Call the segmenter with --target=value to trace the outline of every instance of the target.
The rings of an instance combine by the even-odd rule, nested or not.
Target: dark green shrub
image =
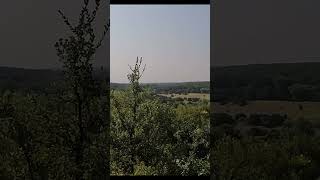
[[[213,122],[212,122],[214,126],[219,126],[223,124],[234,124],[235,122],[235,121],[232,116],[226,113],[213,113]]]
[[[261,117],[263,118],[261,118],[263,123],[262,125],[266,127],[271,128],[277,127],[282,125],[285,120],[285,117],[284,117],[279,114],[273,114],[271,115],[266,115]]]
[[[239,121],[237,120],[243,120],[247,118],[246,114],[242,113],[239,113],[235,115],[235,120]]]
[[[251,114],[248,119],[248,124],[250,125],[259,126],[263,124],[262,120],[261,119],[261,115],[257,114]]]
[[[269,132],[268,129],[264,128],[253,127],[251,128],[247,131],[247,135],[250,136],[266,136],[268,133]]]

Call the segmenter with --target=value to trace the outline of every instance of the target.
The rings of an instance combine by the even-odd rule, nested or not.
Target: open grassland
[[[303,102],[281,101],[261,101],[249,101],[247,105],[243,106],[238,105],[229,103],[222,105],[215,102],[211,103],[211,109],[216,113],[227,113],[233,115],[240,113],[249,114],[259,113],[268,114],[287,114],[288,118],[294,120],[302,118],[312,121],[316,120],[320,122],[320,102]]]
[[[210,100],[210,94],[206,93],[195,93],[181,94],[177,94],[174,93],[170,94],[160,94],[158,95],[174,98],[179,98],[179,97],[184,99],[185,98],[194,98],[203,99]]]

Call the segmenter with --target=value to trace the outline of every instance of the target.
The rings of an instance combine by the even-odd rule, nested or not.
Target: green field
[[[204,93],[189,93],[185,95],[186,94],[177,94],[173,93],[171,94],[160,94],[158,95],[174,98],[196,98],[201,99],[210,100],[210,94]]]
[[[320,120],[320,102],[304,102],[282,101],[261,101],[249,101],[247,105],[243,106],[238,105],[229,103],[223,105],[214,102],[212,105],[214,112],[221,113],[226,113],[234,115],[235,114],[240,113],[249,114],[258,113],[273,114],[271,113],[287,114],[289,119],[295,119],[304,118],[312,121],[315,120]]]

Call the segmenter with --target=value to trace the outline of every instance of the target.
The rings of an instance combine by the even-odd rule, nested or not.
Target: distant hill
[[[211,67],[211,79],[214,83],[213,84],[214,99],[218,101],[238,97],[251,100],[299,100],[316,101],[320,100],[320,63],[306,62],[308,63],[294,63],[260,64],[219,67]]]
[[[29,69],[9,67],[0,67],[0,90],[8,89],[13,90],[18,90],[23,91],[25,90],[42,91],[46,88],[49,87],[52,82],[60,82],[63,78],[63,71],[56,69],[40,69],[42,70],[34,69]],[[209,82],[184,82],[182,83],[151,83],[143,84],[143,86],[148,86],[161,92],[165,91],[172,92],[188,91],[192,92],[194,91],[198,91],[202,88],[209,89]],[[106,71],[99,68],[94,69],[94,75],[96,79],[105,79],[107,75]],[[110,86],[114,89],[120,89],[127,88],[128,84],[115,83],[111,83]]]
[[[0,67],[0,90],[18,90],[22,91],[26,90],[39,91],[43,91],[44,89],[49,87],[51,83],[56,82],[62,81],[63,79],[63,74],[62,70],[56,69],[29,69],[10,67]],[[103,78],[107,75],[105,71],[97,68],[94,72],[96,78],[99,79]]]
[[[38,70],[32,69],[15,68],[11,67],[0,67],[0,89],[21,90],[25,90],[30,89],[35,90],[39,90],[49,86],[50,82],[58,81],[61,80],[62,76],[62,72],[57,70],[45,69]]]
[[[311,84],[315,79],[316,81],[320,80],[320,63],[308,62],[306,63],[286,63],[264,64],[240,65],[236,66],[214,67],[211,68],[212,76],[211,78],[213,79],[216,85],[219,85],[219,82],[223,80],[223,79],[228,80],[230,79],[238,81],[239,80],[251,80],[265,78],[274,78],[281,77],[286,78],[293,79],[297,81],[306,81]],[[231,81],[224,82],[227,83]]]
[[[209,93],[210,87],[210,82],[208,81],[199,81],[197,82],[180,82],[160,83],[142,83],[142,86],[149,87],[155,91],[155,93],[198,93],[202,92],[205,93]],[[127,87],[128,85],[129,84],[121,83],[111,83],[111,88],[114,89],[123,89]]]
[[[214,95],[214,100],[242,99],[251,100],[297,100],[316,101],[320,100],[320,63],[291,63],[289,64],[262,64],[216,67],[211,67],[211,78],[214,89],[211,89]],[[27,89],[38,90],[42,90],[49,86],[51,82],[61,81],[63,76],[61,70],[44,69],[40,70],[6,67],[0,67],[0,90],[7,89],[23,90]],[[158,93],[174,93],[197,92],[201,90],[209,92],[210,82],[185,82],[181,83],[154,83],[142,84],[152,88]],[[96,78],[103,79],[108,75],[105,70],[97,68],[94,72]],[[122,89],[127,87],[127,84],[115,83],[111,83],[111,88],[116,89]]]

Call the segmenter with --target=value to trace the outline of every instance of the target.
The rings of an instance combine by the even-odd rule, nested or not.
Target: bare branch
[[[128,65],[131,71],[134,72],[134,71],[130,65]]]
[[[144,72],[146,68],[146,64],[145,63],[143,70],[142,69],[141,74],[139,78],[140,79],[142,77]]]
[[[73,26],[71,24],[69,20],[64,14],[61,10],[58,10],[58,12],[61,16],[65,23],[69,28],[72,32],[75,32],[75,30]]]
[[[110,29],[110,19],[109,21],[106,26],[105,24],[104,27],[104,31],[102,36],[98,42],[95,48],[97,49],[101,46],[104,39],[107,33]]]

